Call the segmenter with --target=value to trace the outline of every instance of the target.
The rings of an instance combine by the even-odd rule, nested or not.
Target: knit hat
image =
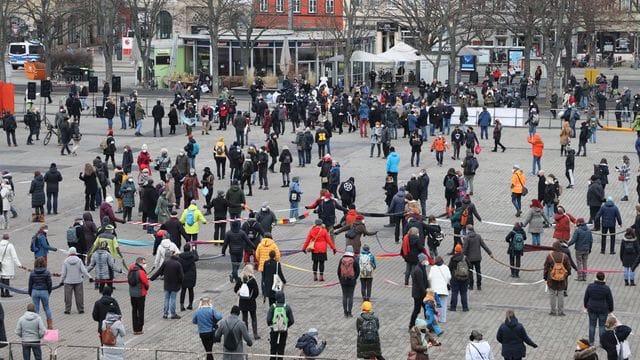
[[[418,253],[418,262],[421,263],[425,261],[426,259],[427,261],[427,257],[424,253],[420,253],[419,255]]]
[[[577,340],[577,345],[580,350],[584,350],[590,347],[591,345],[591,343],[586,339],[579,339],[581,340]]]
[[[319,226],[323,224],[323,221],[322,220],[318,218],[318,219],[315,220],[314,224],[318,226]]]
[[[456,244],[454,248],[454,253],[458,254],[461,253],[462,253],[463,248],[461,244]]]
[[[318,336],[318,334],[319,334],[317,329],[315,328],[310,328],[307,332],[307,334],[313,337]]]
[[[576,221],[576,225],[580,225],[585,224],[585,219],[581,217],[582,218],[578,218]]]
[[[362,311],[367,312],[371,312],[372,310],[372,303],[368,301],[364,301],[361,306]]]
[[[75,247],[70,247],[68,250],[68,254],[71,255],[77,255],[77,251]]]
[[[427,327],[426,321],[422,319],[418,318],[415,322],[415,327],[420,330],[421,329],[426,329]]]
[[[353,246],[349,245],[347,245],[345,249],[345,251],[344,255],[351,256],[355,255],[354,254],[354,251]]]
[[[114,200],[113,201],[113,197],[109,196],[108,195],[105,199],[105,202],[111,204],[112,204]]]
[[[476,330],[472,330],[471,333],[470,337],[470,341],[478,340],[482,340],[483,336],[483,334]]]

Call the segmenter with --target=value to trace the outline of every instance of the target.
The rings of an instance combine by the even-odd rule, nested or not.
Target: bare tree
[[[101,42],[105,64],[105,80],[109,82],[113,74],[113,58],[114,50],[118,40],[118,27],[119,29],[118,15],[124,8],[123,0],[94,0],[100,10],[95,16],[96,24],[102,35]]]
[[[14,0],[0,0],[0,59],[5,59],[10,36],[11,26],[10,27],[11,18],[17,14],[19,8],[18,3]],[[0,68],[0,81],[6,81],[6,76],[5,67],[3,64]]]
[[[131,19],[134,30],[134,35],[138,49],[142,59],[142,83],[145,88],[149,86],[149,67],[152,49],[151,44],[156,32],[158,17],[161,11],[165,9],[168,0],[126,0],[129,9],[131,13]]]

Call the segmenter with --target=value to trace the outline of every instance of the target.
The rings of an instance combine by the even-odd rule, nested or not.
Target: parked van
[[[9,62],[14,70],[21,66],[24,66],[24,62],[30,62],[41,61],[43,56],[43,46],[40,42],[30,41],[25,42],[20,42],[10,43],[9,48]]]

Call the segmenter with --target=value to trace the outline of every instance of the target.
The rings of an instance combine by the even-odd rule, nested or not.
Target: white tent
[[[387,62],[412,62],[424,60],[427,60],[425,56],[418,55],[418,51],[409,45],[403,42],[398,42],[398,43],[383,53],[376,56],[380,58]]]

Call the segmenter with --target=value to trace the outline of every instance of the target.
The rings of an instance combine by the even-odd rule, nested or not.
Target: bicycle
[[[60,138],[59,130],[51,124],[48,120],[46,116],[43,119],[46,125],[47,129],[47,133],[44,138],[43,143],[46,147],[50,141],[53,135],[56,135],[57,138]]]

